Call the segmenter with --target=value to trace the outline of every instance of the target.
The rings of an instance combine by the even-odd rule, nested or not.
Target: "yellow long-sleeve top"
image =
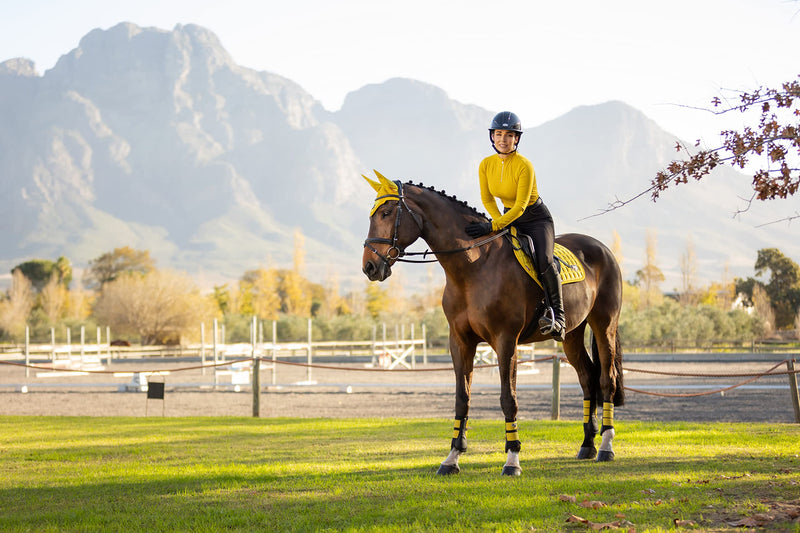
[[[521,215],[528,206],[534,204],[539,197],[534,169],[530,161],[516,152],[504,160],[497,153],[486,158],[479,164],[479,173],[481,197],[482,202],[492,219],[492,230],[497,231],[507,226]],[[504,206],[509,209],[505,214],[501,214],[495,198],[499,198]]]

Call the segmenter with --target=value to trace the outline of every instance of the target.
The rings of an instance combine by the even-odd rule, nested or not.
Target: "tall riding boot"
[[[565,318],[563,306],[563,301],[562,284],[560,276],[552,263],[540,276],[549,304],[551,308],[547,309],[543,317],[539,318],[539,324],[540,332],[544,334],[550,334],[556,340],[560,342],[564,341],[565,327]]]

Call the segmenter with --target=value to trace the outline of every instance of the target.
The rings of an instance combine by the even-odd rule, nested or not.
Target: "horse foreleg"
[[[459,456],[467,451],[467,428],[470,396],[474,359],[476,344],[467,344],[455,338],[451,333],[450,346],[456,379],[456,392],[455,415],[450,452],[446,459],[441,464],[437,472],[440,475],[456,474],[460,472],[458,462]]]

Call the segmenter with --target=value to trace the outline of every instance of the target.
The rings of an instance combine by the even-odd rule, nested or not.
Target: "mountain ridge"
[[[360,272],[361,244],[366,233],[372,193],[359,175],[375,168],[393,179],[419,181],[454,194],[483,211],[477,188],[477,164],[491,150],[485,125],[493,113],[477,106],[455,102],[439,87],[400,77],[368,85],[349,93],[339,111],[328,111],[298,84],[273,73],[256,71],[237,64],[210,30],[190,24],[164,30],[121,23],[106,30],[94,29],[42,76],[30,60],[15,57],[0,64],[0,205],[7,215],[0,223],[0,269],[6,271],[27,258],[67,256],[78,269],[107,250],[126,245],[149,250],[160,266],[184,270],[209,284],[235,279],[249,269],[268,264],[291,266],[296,227],[305,235],[308,276],[321,281],[336,274],[345,288],[365,283]],[[800,252],[783,227],[767,232],[729,220],[741,193],[729,184],[748,180],[728,169],[694,185],[666,192],[656,205],[641,201],[604,215],[587,218],[617,199],[630,197],[649,187],[649,179],[672,158],[676,139],[639,111],[620,101],[579,107],[554,120],[526,129],[519,150],[533,161],[540,190],[556,220],[556,230],[589,233],[610,244],[614,230],[622,236],[626,278],[631,278],[644,255],[644,228],[651,227],[658,232],[662,268],[673,285],[687,233],[705,246],[698,253],[701,277],[719,279],[726,257],[736,275],[750,275],[758,247],[776,246],[796,257]],[[748,217],[759,224],[768,217],[758,205]],[[420,277],[418,267],[407,266],[406,278]]]

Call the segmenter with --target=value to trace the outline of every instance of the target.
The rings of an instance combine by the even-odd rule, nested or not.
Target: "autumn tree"
[[[656,245],[657,241],[655,232],[651,230],[647,230],[646,245],[645,262],[642,268],[636,272],[636,284],[640,287],[643,300],[643,306],[646,308],[658,302],[660,294],[659,285],[666,279],[656,262],[656,256],[657,252]]]
[[[88,267],[84,275],[83,280],[85,287],[89,289],[100,290],[104,284],[113,281],[124,273],[135,273],[143,276],[155,270],[155,262],[150,256],[148,250],[140,251],[126,246],[121,248],[116,248],[111,252],[105,253],[89,262]]]
[[[213,319],[213,310],[209,299],[203,297],[188,276],[173,272],[155,270],[146,275],[130,272],[120,274],[115,280],[106,282],[94,308],[94,313],[99,322],[106,324],[116,333],[123,335],[137,335],[143,344],[164,344],[178,342],[184,337],[197,329],[199,324]]]
[[[56,324],[64,314],[69,300],[69,293],[65,287],[59,282],[57,276],[52,276],[45,286],[41,290],[39,296],[39,305],[43,313],[51,325]]]
[[[623,268],[624,257],[622,250],[621,236],[619,234],[615,229],[613,232],[613,238],[611,250],[614,257],[620,267],[621,272]]]
[[[685,252],[681,255],[680,262],[681,288],[680,286],[679,300],[682,305],[692,305],[696,303],[698,295],[697,294],[696,280],[697,262],[695,250],[692,240],[688,238]]]
[[[309,283],[304,277],[305,261],[304,236],[298,228],[295,232],[293,264],[293,269],[281,271],[279,290],[281,295],[282,309],[287,314],[305,317],[311,317],[312,298]]]
[[[382,313],[389,309],[390,300],[387,291],[376,282],[367,282],[365,293],[366,308],[367,312],[373,319],[377,319]]]
[[[249,295],[247,302],[251,313],[262,319],[269,320],[277,320],[281,305],[279,290],[279,278],[277,270],[273,268],[268,269],[262,268],[254,270],[245,272],[240,282],[240,292],[245,293]]]
[[[19,270],[15,269],[12,273],[12,282],[5,299],[0,300],[0,330],[7,337],[17,339],[21,339],[24,334],[27,321],[34,303],[34,295],[32,285],[29,279]]]

